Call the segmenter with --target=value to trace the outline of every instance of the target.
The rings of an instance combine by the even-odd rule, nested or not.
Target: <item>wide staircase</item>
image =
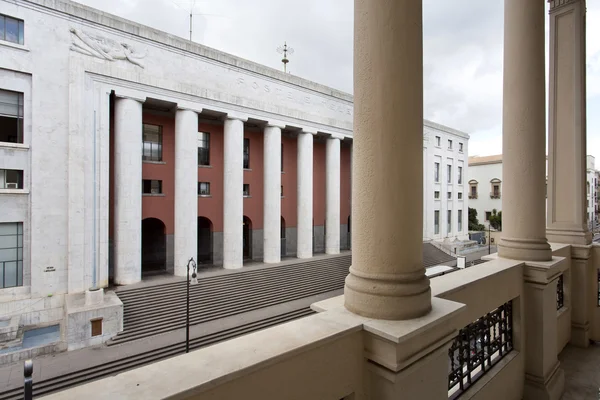
[[[344,254],[337,257],[326,257],[315,260],[285,264],[267,268],[242,270],[238,272],[208,277],[198,276],[198,284],[190,286],[190,324],[195,325],[267,307],[342,289],[351,263],[351,254]],[[124,306],[124,330],[106,344],[110,346],[164,333],[185,327],[186,317],[186,281],[180,281],[158,285],[135,288],[122,287],[116,291]]]

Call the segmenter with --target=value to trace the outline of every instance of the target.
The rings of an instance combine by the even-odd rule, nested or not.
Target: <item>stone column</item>
[[[317,133],[304,131],[298,134],[297,145],[298,149],[297,164],[297,258],[310,258],[313,254],[313,250],[312,246],[313,242],[313,134]]]
[[[114,279],[116,284],[121,285],[132,284],[141,281],[141,244],[142,194],[142,102],[131,98],[117,97],[115,101],[114,136],[114,260]]]
[[[263,225],[264,263],[278,263],[281,259],[281,149],[281,126],[268,125],[265,129],[264,134],[264,181],[263,186],[264,208],[263,216],[264,220]]]
[[[243,267],[243,150],[244,120],[239,118],[235,118],[228,116],[224,124],[224,217],[223,240],[223,266],[227,269],[234,269]]]
[[[174,275],[179,276],[186,276],[188,260],[192,257],[197,261],[197,234],[198,200],[197,192],[198,172],[198,154],[197,150],[198,144],[198,116],[195,111],[179,108],[176,112],[175,125],[175,172],[174,227]]]
[[[423,75],[422,0],[356,0],[355,5],[354,63],[354,131],[352,211],[352,232],[353,261],[345,286],[345,307],[351,311],[370,318],[400,320],[415,318],[425,315],[431,310],[431,293],[422,260],[423,192]]]
[[[325,225],[326,233],[325,242],[326,254],[339,254],[340,252],[340,164],[340,149],[342,136],[332,135],[327,139],[326,148],[326,216]]]
[[[500,257],[530,261],[546,261],[551,259],[551,250],[545,236],[545,220],[544,216],[545,202],[545,80],[544,3],[537,0],[505,0],[503,116],[503,235],[497,250]]]

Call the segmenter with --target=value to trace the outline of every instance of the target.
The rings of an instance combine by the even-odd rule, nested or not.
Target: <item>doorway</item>
[[[207,265],[213,265],[213,241],[212,222],[208,218],[200,216],[202,217],[198,217],[197,226],[197,249],[198,253],[197,256],[198,266]]]
[[[252,258],[252,224],[251,220],[247,216],[243,216],[243,260],[247,260]]]
[[[147,218],[142,221],[142,273],[149,273],[162,272],[166,271],[166,245],[165,226],[163,222],[156,218]]]

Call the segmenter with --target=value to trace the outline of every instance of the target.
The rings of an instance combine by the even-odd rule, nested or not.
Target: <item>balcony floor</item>
[[[598,400],[600,397],[600,344],[591,344],[587,349],[580,348],[570,345],[566,346],[559,356],[560,363],[565,373],[565,391],[562,400]]]

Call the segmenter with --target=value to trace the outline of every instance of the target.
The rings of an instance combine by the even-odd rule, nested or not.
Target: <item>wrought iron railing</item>
[[[556,296],[557,300],[557,310],[559,310],[564,307],[564,284],[563,275],[561,274],[558,279],[557,286],[557,292]]]
[[[456,399],[513,349],[512,301],[509,301],[460,330],[449,350],[449,361],[448,394],[450,399]]]

